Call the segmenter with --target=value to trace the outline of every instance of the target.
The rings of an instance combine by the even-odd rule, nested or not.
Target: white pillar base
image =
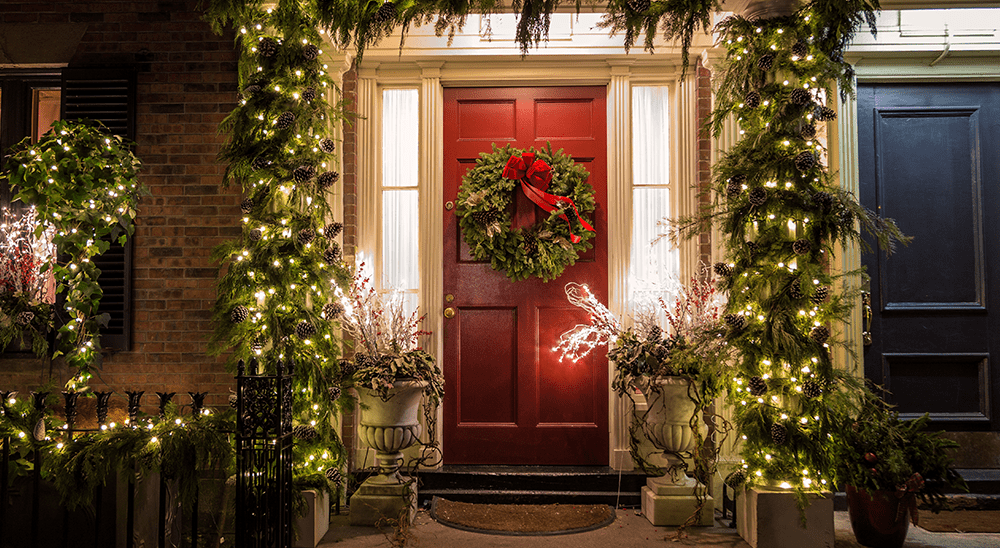
[[[314,490],[306,490],[302,492],[307,505],[306,514],[295,519],[295,527],[298,534],[293,543],[294,548],[315,548],[329,529],[330,519],[330,508],[329,493],[320,493]]]
[[[705,493],[705,486],[685,476],[684,481],[673,483],[662,478],[647,478],[647,485],[642,488],[641,507],[643,514],[650,523],[656,526],[679,526],[684,524],[694,513],[699,503],[696,493]],[[714,500],[709,495],[702,510],[698,526],[712,526],[714,522]]]
[[[833,496],[831,492],[809,495],[809,505],[804,509],[806,522],[803,527],[794,492],[789,490],[772,490],[765,488],[755,488],[738,492],[736,517],[739,535],[753,548],[834,548],[835,536],[833,513]]]

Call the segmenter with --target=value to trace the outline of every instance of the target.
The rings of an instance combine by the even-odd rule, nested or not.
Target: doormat
[[[934,532],[985,533],[1000,533],[1000,511],[976,510],[958,510],[954,511],[943,511],[935,515],[929,511],[920,511],[919,518],[919,527]]]
[[[431,516],[444,525],[455,528],[475,532],[500,535],[523,535],[528,536],[569,534],[595,530],[613,523],[616,517],[614,509],[607,505],[581,505],[559,504],[532,505],[524,504],[478,504],[451,501],[434,496],[431,508]]]

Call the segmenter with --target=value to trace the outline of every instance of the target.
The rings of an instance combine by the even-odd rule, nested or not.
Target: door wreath
[[[494,144],[492,153],[482,153],[475,166],[465,174],[459,191],[456,211],[464,239],[476,260],[489,260],[493,269],[504,272],[513,282],[535,276],[546,282],[561,275],[566,266],[574,264],[580,253],[591,248],[595,232],[589,220],[596,207],[593,188],[587,181],[590,173],[561,150],[553,152],[549,143],[544,149],[522,151],[509,145],[499,148]],[[549,213],[548,217],[529,227],[512,228],[510,207],[517,192],[524,192],[536,205]]]

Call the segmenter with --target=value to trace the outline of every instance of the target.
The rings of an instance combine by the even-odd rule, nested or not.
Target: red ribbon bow
[[[502,175],[505,179],[520,180],[522,190],[529,199],[545,211],[550,213],[558,209],[563,209],[559,204],[571,207],[584,228],[592,232],[597,232],[584,218],[580,216],[575,204],[571,198],[552,194],[545,192],[552,179],[551,167],[542,160],[535,160],[535,153],[525,152],[519,157],[513,154],[505,166]],[[570,240],[574,243],[579,243],[581,238],[572,233],[572,224],[566,213],[562,213],[558,216],[567,222],[570,227]]]

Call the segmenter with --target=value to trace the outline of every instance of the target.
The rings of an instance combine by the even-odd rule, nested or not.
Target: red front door
[[[540,148],[550,142],[554,151],[561,148],[589,171],[598,206],[593,221],[597,234],[592,248],[559,278],[546,283],[534,278],[512,283],[503,273],[492,270],[489,263],[474,260],[461,236],[454,210],[444,212],[444,294],[455,299],[442,305],[456,309],[455,317],[444,320],[444,369],[448,393],[444,400],[444,461],[448,464],[507,464],[608,465],[608,362],[600,351],[577,363],[564,361],[552,350],[562,332],[588,320],[582,311],[568,304],[563,287],[568,282],[586,283],[604,303],[607,297],[606,87],[577,87],[569,88],[494,88],[446,89],[444,95],[444,200],[455,201],[463,176],[481,154],[508,143],[519,149]],[[515,219],[523,223],[526,217],[543,219],[547,214],[526,199],[517,199]]]

